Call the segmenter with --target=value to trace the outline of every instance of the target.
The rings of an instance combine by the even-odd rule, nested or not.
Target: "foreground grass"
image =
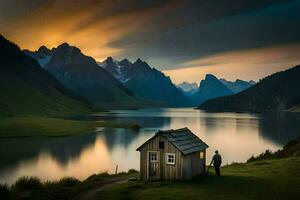
[[[212,171],[206,176],[200,176],[188,181],[166,182],[157,182],[147,183],[128,178],[134,177],[138,177],[138,172],[131,170],[127,173],[123,173],[115,175],[103,174],[91,176],[82,182],[74,178],[64,178],[58,181],[42,183],[38,178],[31,178],[25,177],[21,178],[11,186],[3,185],[0,184],[0,199],[34,199],[38,200],[43,199],[47,200],[58,199],[107,199],[111,200],[116,199],[147,199],[151,200],[160,199],[195,199],[204,200],[208,199],[237,200],[243,199],[250,200],[264,199],[281,200],[300,200],[300,172],[299,139],[288,142],[282,150],[269,154],[264,153],[255,158],[251,158],[247,163],[237,163],[222,167],[222,177],[216,177]],[[132,180],[121,184],[115,184],[125,180]],[[278,158],[282,156],[286,156],[283,158]]]
[[[116,185],[97,194],[99,199],[156,199],[231,199],[281,199],[288,199],[286,200],[300,199],[300,157],[292,157],[283,159],[260,161],[244,164],[236,164],[228,166],[222,168],[222,177],[217,177],[212,173],[207,176],[197,177],[191,181],[178,182],[172,183],[161,182],[147,183],[147,184],[140,182],[129,182],[126,184]]]
[[[29,137],[36,136],[43,137],[48,136],[46,137],[65,136],[74,135],[86,133],[94,131],[96,127],[126,128],[130,128],[135,129],[140,128],[135,124],[123,124],[111,122],[99,121],[90,121],[72,120],[55,118],[43,117],[38,117],[35,116],[31,117],[18,117],[0,118],[0,138],[7,137]]]
[[[11,186],[3,185],[0,184],[0,199],[2,200],[10,199],[14,200],[23,199],[41,200],[76,199],[85,199],[84,195],[87,192],[102,186],[121,180],[126,180],[132,177],[137,177],[138,173],[134,170],[129,170],[128,173],[120,173],[116,175],[110,175],[106,173],[91,176],[84,181],[80,181],[74,178],[70,177],[64,178],[58,181],[54,181],[42,182],[37,178],[33,177],[25,177],[21,178],[15,183]]]
[[[233,164],[222,168],[222,177],[216,177],[213,172],[206,176],[199,176],[190,181],[166,182],[158,182],[146,183],[139,181],[130,181],[126,183],[116,184],[105,189],[97,193],[92,199],[155,199],[213,199],[232,200],[249,199],[296,200],[300,199],[300,174],[299,170],[300,164],[300,157],[290,157],[292,158],[277,159],[238,164]],[[16,183],[9,187],[0,184],[0,199],[89,199],[86,194],[102,186],[121,180],[125,180],[132,177],[137,177],[138,173],[132,170],[128,173],[123,173],[116,175],[110,175],[106,174],[94,175],[83,181],[80,181],[73,178],[65,178],[55,182],[48,182],[42,183],[36,178],[21,178]]]

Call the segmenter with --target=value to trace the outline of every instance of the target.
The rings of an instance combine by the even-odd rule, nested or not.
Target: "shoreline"
[[[139,124],[133,123],[128,124],[122,123],[118,123],[106,121],[84,120],[76,120],[50,117],[28,116],[22,117],[2,117],[0,121],[0,139],[16,138],[33,137],[66,137],[78,135],[89,134],[97,132],[96,128],[123,128],[128,129],[137,130],[141,128]]]

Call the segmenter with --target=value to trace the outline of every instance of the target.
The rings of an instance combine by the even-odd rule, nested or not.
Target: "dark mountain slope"
[[[37,61],[26,55],[22,52],[18,46],[10,42],[0,35],[0,111],[1,115],[22,115],[26,114],[51,115],[62,115],[80,112],[90,112],[90,106],[83,100],[60,84],[54,77],[40,67]]]
[[[135,94],[146,99],[154,101],[161,102],[167,106],[175,107],[180,106],[190,106],[191,104],[190,100],[180,92],[180,90],[172,83],[171,79],[158,70],[150,67],[147,63],[139,59],[136,62],[132,63],[129,60],[125,59],[119,62],[115,61],[111,58],[109,58],[101,64],[102,67],[113,75]]]
[[[52,55],[53,50],[48,49],[46,46],[41,46],[38,50],[33,52],[28,50],[23,50],[24,53],[29,56],[37,60],[39,63],[41,67],[45,67],[43,66],[48,62],[49,62],[50,59]]]
[[[276,73],[265,78],[255,85],[240,93],[233,95],[209,100],[201,105],[200,109],[211,111],[248,111],[252,112],[273,111],[280,111],[289,109],[300,104],[300,65],[295,67],[288,70]]]
[[[136,105],[139,101],[129,89],[124,86],[115,78],[109,73],[99,66],[93,58],[86,56],[77,48],[64,43],[53,50],[51,57],[48,63],[45,64],[44,68],[56,77],[63,85],[87,99],[95,105],[101,107],[105,106],[112,107],[123,107],[129,105]]]
[[[233,92],[219,80],[214,76],[210,74],[207,74],[204,80],[201,81],[197,92],[195,93],[190,97],[196,105],[202,105],[200,104],[206,101],[206,100],[222,96],[230,95],[234,93]]]

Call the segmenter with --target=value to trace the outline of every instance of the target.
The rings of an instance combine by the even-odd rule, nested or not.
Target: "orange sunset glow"
[[[128,1],[126,6],[122,8],[122,1],[117,1],[113,3],[109,1],[78,1],[74,2],[69,0],[57,1],[30,2],[26,6],[24,1],[15,0],[1,2],[2,16],[0,21],[2,25],[0,29],[3,34],[18,44],[24,49],[35,50],[44,45],[51,49],[62,43],[66,42],[78,47],[87,55],[91,56],[98,61],[103,61],[107,56],[112,56],[118,59],[128,58],[134,61],[138,58],[146,60],[154,67],[164,71],[176,83],[182,82],[189,77],[192,82],[199,82],[206,73],[213,73],[224,78],[234,80],[238,78],[258,80],[268,74],[285,69],[300,61],[298,54],[300,46],[297,40],[286,36],[291,34],[285,29],[281,29],[281,34],[276,35],[271,38],[266,36],[273,31],[266,26],[262,27],[255,23],[255,17],[247,16],[247,12],[251,13],[253,8],[248,10],[240,5],[241,11],[236,10],[237,14],[233,16],[226,14],[226,7],[224,7],[224,14],[218,15],[206,13],[205,9],[212,5],[208,4],[198,8],[204,12],[198,13],[191,11],[190,15],[184,15],[184,9],[188,9],[178,1],[145,3],[132,4]],[[271,20],[286,12],[289,7],[295,6],[294,3],[287,3],[285,7],[278,5],[272,5],[276,11],[263,7],[257,11],[262,20]],[[215,35],[208,32],[219,32],[217,27],[232,26],[234,20],[236,27],[240,26],[239,42],[234,41],[234,37],[225,34]],[[256,42],[258,37],[266,37],[269,41],[265,44]],[[220,37],[229,42],[226,48],[218,41]],[[18,10],[11,13],[7,11],[17,4]],[[296,23],[295,18],[288,21],[291,27]],[[251,29],[250,33],[244,34],[243,26],[245,30]],[[282,18],[283,26],[288,19]],[[290,47],[291,56],[286,53]],[[240,76],[240,72],[247,72]],[[280,29],[280,24],[275,26]],[[260,55],[259,59],[255,54]],[[195,22],[195,18],[200,19]],[[263,33],[259,35],[255,32]],[[176,36],[176,40],[172,39]],[[285,56],[277,56],[281,54]]]

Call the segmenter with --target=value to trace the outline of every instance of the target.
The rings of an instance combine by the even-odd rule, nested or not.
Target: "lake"
[[[118,166],[118,172],[130,169],[139,169],[139,153],[135,149],[153,135],[158,130],[174,129],[178,128],[187,127],[191,130],[209,145],[207,163],[209,163],[214,151],[218,149],[223,159],[223,164],[229,164],[233,162],[244,162],[253,155],[257,155],[267,149],[274,151],[280,148],[291,139],[296,138],[300,136],[300,113],[275,113],[263,114],[227,113],[208,113],[190,108],[171,108],[169,109],[118,110],[86,116],[88,118],[126,123],[139,123],[142,127],[139,131],[127,130],[129,129],[98,128],[96,132],[78,136],[50,138],[24,138],[0,139],[0,182],[10,184],[16,181],[19,177],[26,176],[37,176],[44,180],[56,180],[66,176],[73,176],[82,180],[93,174],[104,172],[114,173],[117,164]]]

